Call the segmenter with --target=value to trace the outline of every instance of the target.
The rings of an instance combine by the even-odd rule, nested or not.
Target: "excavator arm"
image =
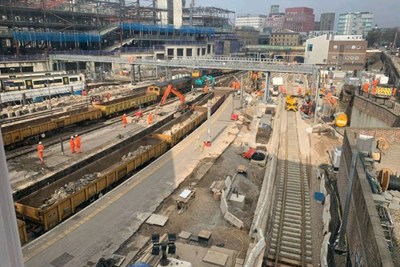
[[[170,93],[172,93],[178,97],[180,100],[182,105],[183,104],[185,103],[185,98],[183,94],[182,94],[173,87],[172,88],[172,84],[169,84],[167,88],[162,97],[160,104],[163,105],[165,104],[168,97]]]

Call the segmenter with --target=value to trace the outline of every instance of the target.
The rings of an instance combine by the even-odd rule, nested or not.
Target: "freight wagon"
[[[51,229],[76,212],[78,208],[93,199],[97,198],[99,194],[106,191],[140,167],[159,157],[196,128],[207,119],[207,108],[203,107],[196,107],[194,116],[188,112],[170,122],[166,127],[161,128],[155,134],[151,134],[129,145],[119,149],[107,156],[82,168],[47,186],[15,202],[15,206],[18,217],[33,222],[42,226],[44,231]],[[211,110],[215,110],[225,98],[225,94],[219,98]],[[166,132],[176,125],[179,125],[178,130]]]
[[[158,96],[154,94],[148,94],[144,93],[132,95],[102,103],[93,103],[93,107],[97,109],[101,110],[104,116],[110,116],[117,113],[130,109],[140,107],[138,106],[143,106],[157,102]]]
[[[164,139],[171,147],[175,145],[184,138],[191,132],[207,119],[207,109],[202,107],[196,107],[194,113],[187,112],[181,116],[174,120],[168,123],[156,131],[151,135]]]
[[[17,223],[19,236],[21,244],[21,245],[26,244],[28,242],[28,238],[26,230],[26,223],[24,221],[17,219]]]
[[[31,142],[31,138],[37,139],[37,137],[48,132],[85,121],[89,121],[96,120],[102,117],[101,111],[97,109],[85,108],[65,112],[53,114],[43,117],[32,119],[34,120],[21,121],[2,126],[2,132],[3,142],[5,146],[18,143],[23,141],[27,143]]]
[[[43,226],[44,231],[51,229],[70,216],[75,213],[78,207],[92,199],[97,198],[100,193],[105,191],[117,182],[124,178],[140,167],[152,160],[157,158],[168,150],[168,146],[165,140],[159,138],[146,136],[140,140],[118,150],[96,162],[90,164],[39,190],[23,198],[15,203],[16,212],[25,220],[32,221]]]

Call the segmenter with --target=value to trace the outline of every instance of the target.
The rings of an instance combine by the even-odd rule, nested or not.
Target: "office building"
[[[293,8],[286,8],[285,12],[285,16],[284,29],[288,29],[297,32],[309,32],[314,30],[314,23],[315,15],[313,14],[313,10],[312,8],[302,7],[295,7]]]
[[[242,15],[238,15],[236,19],[235,26],[236,27],[253,27],[253,28],[261,31],[266,25],[267,17],[266,15],[255,15],[246,14]]]
[[[338,30],[338,34],[345,35],[361,35],[365,37],[367,36],[368,32],[372,30],[373,24],[373,14],[369,12],[355,12],[351,13],[345,13],[339,15]]]
[[[322,13],[320,19],[320,26],[318,30],[323,31],[333,31],[335,22],[335,13]]]

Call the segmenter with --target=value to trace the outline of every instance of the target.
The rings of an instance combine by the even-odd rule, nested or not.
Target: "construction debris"
[[[128,154],[123,156],[121,160],[124,162],[129,160],[143,153],[148,150],[153,146],[150,145],[146,145],[148,146],[139,146],[138,149],[133,152],[129,152]]]
[[[50,206],[59,201],[66,198],[70,195],[77,191],[81,190],[81,188],[86,186],[92,181],[101,176],[101,173],[95,172],[97,173],[87,174],[85,175],[80,179],[76,181],[70,182],[54,192],[55,193],[51,195],[51,198],[47,199],[44,204],[40,206],[40,209],[45,209]]]

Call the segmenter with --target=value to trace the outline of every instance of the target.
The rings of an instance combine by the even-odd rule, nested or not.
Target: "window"
[[[337,56],[332,56],[332,59],[337,59]]]
[[[356,49],[356,46],[354,45],[352,45],[351,49]]]
[[[345,56],[345,60],[349,60],[349,56]]]
[[[70,80],[70,82],[74,82],[78,81],[78,78],[76,77],[71,77]]]
[[[307,49],[307,51],[311,52],[313,49],[313,44],[308,44]]]
[[[357,49],[360,49],[362,47],[359,45],[358,44]]]
[[[359,60],[359,56],[355,56],[354,58],[355,60]]]

